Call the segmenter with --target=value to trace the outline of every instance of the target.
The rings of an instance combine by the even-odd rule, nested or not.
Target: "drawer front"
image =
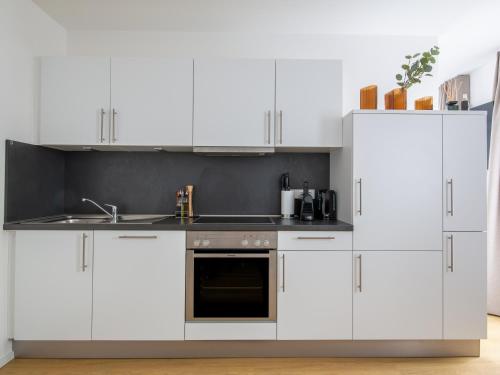
[[[352,232],[346,231],[286,231],[282,232],[278,232],[278,249],[281,250],[345,250],[351,251],[353,247],[352,240]]]

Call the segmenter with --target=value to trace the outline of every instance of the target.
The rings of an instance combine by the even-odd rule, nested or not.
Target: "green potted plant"
[[[393,98],[392,99],[393,108],[389,109],[401,109],[405,110],[407,107],[407,90],[414,85],[420,83],[425,76],[432,76],[431,71],[432,73],[433,66],[436,62],[437,55],[439,55],[440,51],[438,46],[434,46],[428,51],[405,56],[407,62],[402,65],[403,73],[398,73],[396,77],[398,88],[392,91]],[[386,106],[387,108],[388,100],[386,96]]]

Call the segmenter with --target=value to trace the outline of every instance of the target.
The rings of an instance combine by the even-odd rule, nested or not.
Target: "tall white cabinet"
[[[339,204],[338,218],[354,224],[353,239],[354,288],[353,301],[353,339],[479,339],[485,337],[486,317],[486,246],[485,242],[486,214],[486,114],[481,112],[444,112],[354,111],[343,119],[343,148],[332,152],[331,161],[332,188],[337,191]]]

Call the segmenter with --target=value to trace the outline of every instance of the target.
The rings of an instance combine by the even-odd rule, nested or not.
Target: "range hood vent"
[[[262,156],[266,154],[271,154],[275,152],[275,147],[237,147],[199,146],[193,148],[193,152],[195,153],[214,156]]]

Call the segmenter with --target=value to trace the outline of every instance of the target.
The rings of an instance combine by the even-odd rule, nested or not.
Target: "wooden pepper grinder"
[[[187,185],[186,188],[188,196],[188,217],[194,217],[193,202],[193,189],[194,189],[193,185]]]

